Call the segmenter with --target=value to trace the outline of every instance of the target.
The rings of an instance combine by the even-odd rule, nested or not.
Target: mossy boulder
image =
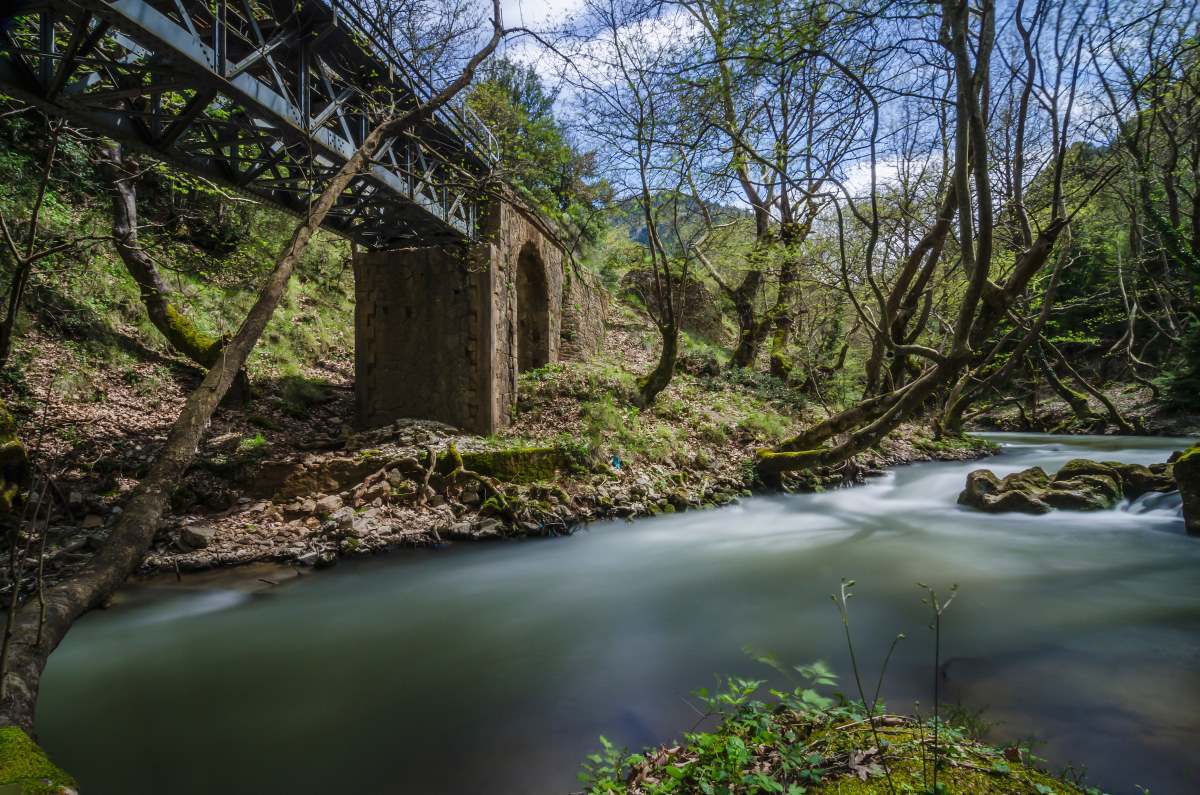
[[[16,422],[4,403],[0,400],[0,515],[11,513],[20,503],[23,494],[27,488],[32,472],[27,450],[17,434]]]
[[[981,508],[985,496],[997,493],[1001,487],[1001,481],[993,472],[987,469],[977,469],[968,474],[965,488],[960,494],[957,501],[960,504]]]
[[[1043,494],[1042,500],[1048,505],[1054,508],[1063,510],[1086,511],[1103,510],[1112,507],[1112,502],[1104,493],[1090,490],[1086,485],[1074,480],[1057,482]]]
[[[1136,464],[1130,464],[1114,461],[1099,462],[1086,459],[1071,459],[1056,474],[1054,480],[1060,482],[1073,480],[1083,476],[1106,478],[1110,479],[1117,484],[1121,496],[1131,500],[1150,492],[1163,492],[1175,490],[1174,481],[1168,464],[1157,464],[1152,467]]]
[[[1035,467],[1030,470],[1011,474],[1002,480],[988,469],[975,470],[968,474],[966,487],[958,496],[958,503],[991,513],[1016,512],[1034,514],[1048,513],[1052,508],[1037,497],[1042,487],[1036,485],[1048,482],[1048,476],[1039,468]]]
[[[1055,475],[1055,479],[1060,481],[1072,479],[1082,475],[1099,475],[1119,480],[1120,476],[1116,469],[1110,464],[1079,458],[1066,461]]]
[[[42,749],[22,729],[12,726],[0,727],[0,791],[18,793],[25,795],[74,795],[77,791],[77,785],[70,775],[52,763]]]
[[[1037,491],[1047,488],[1050,483],[1050,477],[1039,465],[1031,468],[1007,475],[1001,482],[1000,491],[1007,491],[1016,489],[1028,491]]]
[[[1124,498],[1133,499],[1152,491],[1168,492],[1175,487],[1167,464],[1152,467],[1116,462],[1099,462],[1086,459],[1071,459],[1052,477],[1038,466],[1010,474],[1001,480],[988,470],[975,470],[968,475],[965,489],[959,496],[958,502],[991,513],[1008,512],[1045,513],[1052,509],[1087,511],[1111,509]],[[1196,515],[1200,520],[1200,483],[1198,481]]]
[[[443,477],[454,471],[460,463],[464,469],[507,482],[522,484],[554,479],[559,472],[569,468],[572,462],[568,454],[556,447],[513,447],[495,450],[460,452],[452,447],[439,455],[435,472]],[[427,454],[421,464],[425,466],[428,460]]]
[[[1187,450],[1174,461],[1173,468],[1174,479],[1180,492],[1186,529],[1189,534],[1200,535],[1200,444],[1195,444]]]
[[[984,498],[982,510],[992,513],[1023,513],[1037,515],[1049,513],[1052,507],[1042,500],[1036,493],[1018,489],[1014,489],[997,493]]]
[[[551,480],[562,470],[567,469],[571,463],[567,455],[559,449],[550,447],[522,447],[490,451],[476,451],[462,454],[464,468],[508,482],[519,483],[529,483],[542,480]]]

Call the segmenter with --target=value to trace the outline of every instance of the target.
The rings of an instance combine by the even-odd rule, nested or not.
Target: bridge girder
[[[381,47],[379,28],[353,0],[127,0],[21,0],[0,22],[0,90],[180,167],[302,216],[328,179],[350,157],[383,112],[404,112],[433,92],[402,57]],[[374,249],[479,237],[478,181],[494,160],[494,139],[463,106],[443,111],[419,127],[386,141],[367,172],[354,179],[330,213],[324,226]]]

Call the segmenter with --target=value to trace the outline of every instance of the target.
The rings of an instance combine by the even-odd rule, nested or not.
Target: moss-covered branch
[[[172,299],[172,292],[160,275],[154,262],[140,245],[138,230],[138,215],[136,203],[136,166],[125,157],[119,144],[112,143],[104,149],[101,156],[100,170],[108,180],[111,194],[113,234],[114,244],[129,273],[137,284],[150,321],[176,351],[206,369],[214,366],[222,349],[228,341],[227,337],[215,337],[200,330]]]

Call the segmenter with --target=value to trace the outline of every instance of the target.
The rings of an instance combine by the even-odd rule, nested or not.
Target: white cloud
[[[501,7],[504,23],[509,26],[521,26],[539,30],[561,24],[568,16],[578,11],[582,6],[582,0],[503,0]]]

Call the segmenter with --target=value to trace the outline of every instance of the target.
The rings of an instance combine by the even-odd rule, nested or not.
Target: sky
[[[505,24],[511,26],[520,25],[536,29],[544,27],[547,20],[560,21],[563,17],[581,6],[580,0],[503,0],[501,6]]]

